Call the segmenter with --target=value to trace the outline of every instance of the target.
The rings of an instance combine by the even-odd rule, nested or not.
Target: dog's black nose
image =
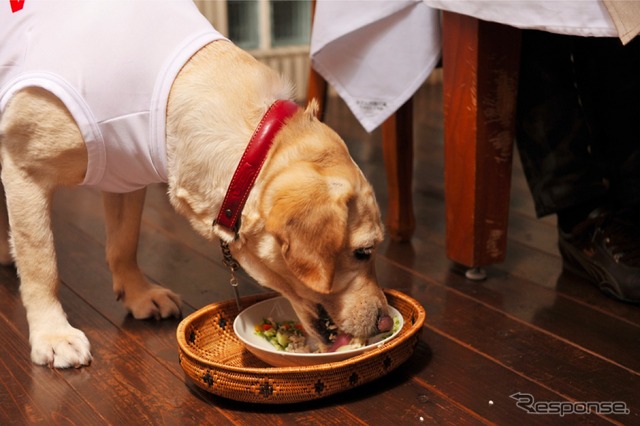
[[[393,326],[393,320],[389,315],[383,314],[379,316],[377,323],[377,327],[379,332],[387,332],[392,330]]]

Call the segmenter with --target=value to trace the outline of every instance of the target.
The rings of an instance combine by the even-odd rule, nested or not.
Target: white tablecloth
[[[618,33],[604,5],[598,0],[552,0],[538,1],[516,0],[317,0],[310,52],[313,66],[332,86],[345,101],[366,131],[372,131],[409,99],[424,82],[439,61],[441,44],[439,9],[460,13],[488,21],[497,22],[525,29],[537,29],[557,33],[584,36],[617,37]]]

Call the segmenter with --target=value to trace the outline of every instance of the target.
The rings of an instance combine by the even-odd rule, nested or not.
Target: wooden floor
[[[563,272],[556,245],[556,231],[553,219],[537,220],[517,159],[515,164],[507,260],[488,269],[489,278],[482,283],[468,281],[445,257],[442,133],[442,92],[438,79],[431,79],[420,91],[416,101],[416,145],[415,198],[418,227],[412,244],[383,243],[376,266],[381,285],[405,292],[420,301],[427,310],[427,321],[414,357],[387,376],[354,390],[309,403],[285,406],[248,405],[211,396],[186,381],[178,361],[175,331],[178,321],[136,321],[129,317],[114,297],[103,253],[105,240],[99,194],[85,189],[62,190],[56,198],[54,215],[62,281],[61,296],[72,324],[84,330],[92,343],[94,363],[88,368],[59,371],[30,364],[26,321],[14,268],[0,268],[0,425],[31,424],[97,425],[102,424],[162,425],[287,424],[323,425],[336,424],[406,425],[433,424],[640,424],[640,307],[612,301],[582,279]],[[151,279],[165,284],[183,295],[186,315],[212,302],[230,299],[232,294],[218,248],[203,241],[170,208],[161,185],[149,189],[139,256],[140,262]],[[350,146],[353,155],[375,187],[383,211],[387,201],[379,132],[365,133],[339,98],[329,101],[327,122],[341,133]],[[540,410],[584,410],[585,405],[558,402],[599,402],[604,413],[535,415],[525,412],[524,405]],[[244,276],[240,286],[243,296],[264,291]],[[629,410],[629,414],[606,414],[611,402]],[[511,394],[531,394],[519,404]]]

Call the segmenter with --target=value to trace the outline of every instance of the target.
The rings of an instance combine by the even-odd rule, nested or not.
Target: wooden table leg
[[[382,139],[384,160],[387,178],[388,202],[386,225],[390,238],[395,241],[405,242],[410,240],[415,229],[415,220],[412,197],[413,183],[413,100],[411,98],[382,124]]]
[[[449,12],[443,12],[443,75],[445,138],[445,190],[447,227],[446,240],[448,258],[471,268],[501,262],[505,258],[511,179],[512,153],[515,129],[515,112],[519,63],[520,31],[512,27],[478,20],[470,17]]]

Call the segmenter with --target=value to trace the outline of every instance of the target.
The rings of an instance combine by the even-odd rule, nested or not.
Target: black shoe
[[[620,300],[635,303],[640,303],[640,208],[628,208],[615,211],[602,209],[595,209],[586,220],[579,224],[569,234],[559,229],[559,249],[564,261],[564,267],[572,272],[582,275],[597,285],[603,292]]]

